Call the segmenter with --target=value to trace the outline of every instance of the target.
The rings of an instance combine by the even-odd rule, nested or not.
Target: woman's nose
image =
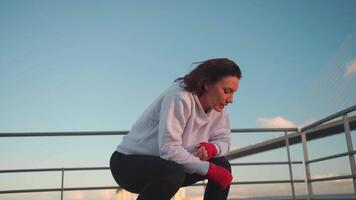
[[[233,101],[233,95],[232,95],[228,97],[227,102],[227,103],[231,103],[232,105]]]

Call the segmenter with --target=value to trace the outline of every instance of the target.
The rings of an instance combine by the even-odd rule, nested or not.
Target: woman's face
[[[217,112],[221,112],[226,105],[233,102],[233,96],[236,91],[237,91],[239,84],[239,80],[237,77],[233,76],[226,76],[221,79],[221,80],[214,84],[208,83],[204,85],[205,89],[204,93],[200,98],[203,108],[206,111],[212,109],[216,110]]]

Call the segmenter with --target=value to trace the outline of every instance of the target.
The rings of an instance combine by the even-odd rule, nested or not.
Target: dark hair
[[[218,58],[214,59],[211,59],[200,62],[196,62],[191,64],[200,64],[188,74],[175,80],[174,82],[179,81],[183,81],[180,83],[184,83],[184,88],[185,90],[196,94],[200,96],[205,92],[204,85],[207,82],[214,84],[220,80],[224,77],[229,76],[234,76],[240,79],[241,77],[241,71],[238,65],[232,61],[226,58]]]

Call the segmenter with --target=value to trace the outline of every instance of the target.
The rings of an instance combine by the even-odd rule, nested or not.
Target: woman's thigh
[[[150,182],[167,176],[181,174],[183,177],[185,174],[182,166],[172,161],[165,160],[157,156],[141,155],[126,155],[116,152],[114,152],[111,158],[110,163],[110,167],[114,178],[119,185],[125,189],[131,192],[138,193]]]
[[[184,182],[183,186],[189,186],[194,184],[195,183],[203,180],[207,178],[206,177],[198,174],[190,174],[186,173]]]

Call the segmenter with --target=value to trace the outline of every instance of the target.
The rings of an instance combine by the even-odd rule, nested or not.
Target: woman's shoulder
[[[193,95],[192,94],[191,92],[185,90],[184,87],[183,83],[179,82],[181,81],[175,81],[177,82],[173,82],[169,89],[167,90],[165,95],[168,96],[169,96],[183,100],[192,100]]]

